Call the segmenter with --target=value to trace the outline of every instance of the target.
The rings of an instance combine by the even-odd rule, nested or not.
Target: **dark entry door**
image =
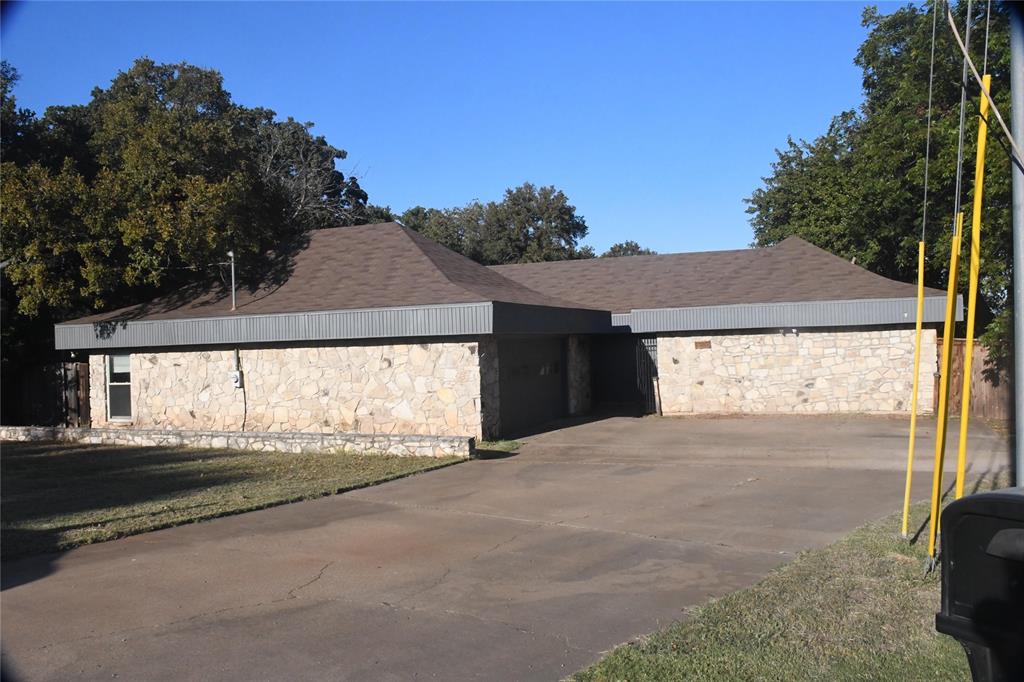
[[[564,339],[560,337],[541,337],[537,338],[511,338],[499,339],[499,376],[501,431],[504,437],[514,437],[539,431],[545,424],[565,416],[567,407],[564,365]]]

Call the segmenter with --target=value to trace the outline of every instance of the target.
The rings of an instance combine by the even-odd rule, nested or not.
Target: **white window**
[[[132,417],[131,402],[131,382],[130,355],[108,355],[107,380],[107,403],[108,419],[114,421],[130,421]]]

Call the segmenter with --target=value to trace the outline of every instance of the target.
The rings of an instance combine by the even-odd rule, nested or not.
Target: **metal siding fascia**
[[[611,314],[606,311],[584,309],[551,307],[494,302],[494,333],[509,334],[587,334],[606,333],[611,331]]]
[[[611,323],[613,327],[629,327],[632,321],[632,317],[631,313],[613,313],[611,316]]]
[[[637,309],[632,311],[630,323],[633,333],[646,333],[680,331],[703,331],[737,329],[758,329],[782,327],[828,327],[912,324],[916,318],[916,298],[879,299],[709,306],[685,308]],[[945,314],[945,297],[927,297],[925,301],[923,322],[927,323],[942,322]],[[957,318],[962,320],[962,298],[957,299]]]
[[[278,314],[172,320],[132,321],[77,324],[69,323],[55,325],[55,347],[59,350],[203,345],[432,336],[453,336],[491,334],[493,329],[493,310],[491,302],[447,305]]]

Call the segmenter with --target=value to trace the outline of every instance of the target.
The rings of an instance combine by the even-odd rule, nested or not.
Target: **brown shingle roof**
[[[560,299],[534,291],[395,223],[325,229],[312,232],[307,246],[295,254],[289,273],[280,284],[265,284],[252,291],[240,286],[237,291],[237,312],[230,311],[230,289],[222,286],[202,287],[147,303],[72,321],[80,323],[125,319],[142,320],[160,320],[427,305],[491,302],[560,307],[580,307]]]
[[[633,309],[666,308],[743,304],[916,297],[916,286],[886,278],[868,271],[794,236],[768,248],[595,259],[492,266],[492,270],[542,293],[565,298],[584,306],[624,314]],[[926,296],[945,295],[940,290],[926,289]]]
[[[251,290],[239,285],[237,312],[230,311],[230,290],[222,285],[199,286],[148,303],[71,321],[77,323],[117,320],[161,320],[486,302],[603,310],[625,314],[634,309],[740,304],[915,297],[917,287],[871,273],[794,236],[769,248],[548,262],[484,267],[396,223],[314,230],[306,246],[295,253],[286,278]],[[943,291],[927,289],[926,296],[943,296]]]

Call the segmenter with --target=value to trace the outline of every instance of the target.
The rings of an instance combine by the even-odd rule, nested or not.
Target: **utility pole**
[[[1012,215],[1014,276],[1013,280],[1014,310],[1014,390],[1015,408],[1014,441],[1015,485],[1024,486],[1024,170],[1021,166],[1024,160],[1018,159],[1016,163],[1011,163],[1012,183]],[[1024,142],[1024,10],[1019,3],[1008,2],[1010,22],[1011,76],[1011,128],[1014,139]]]

